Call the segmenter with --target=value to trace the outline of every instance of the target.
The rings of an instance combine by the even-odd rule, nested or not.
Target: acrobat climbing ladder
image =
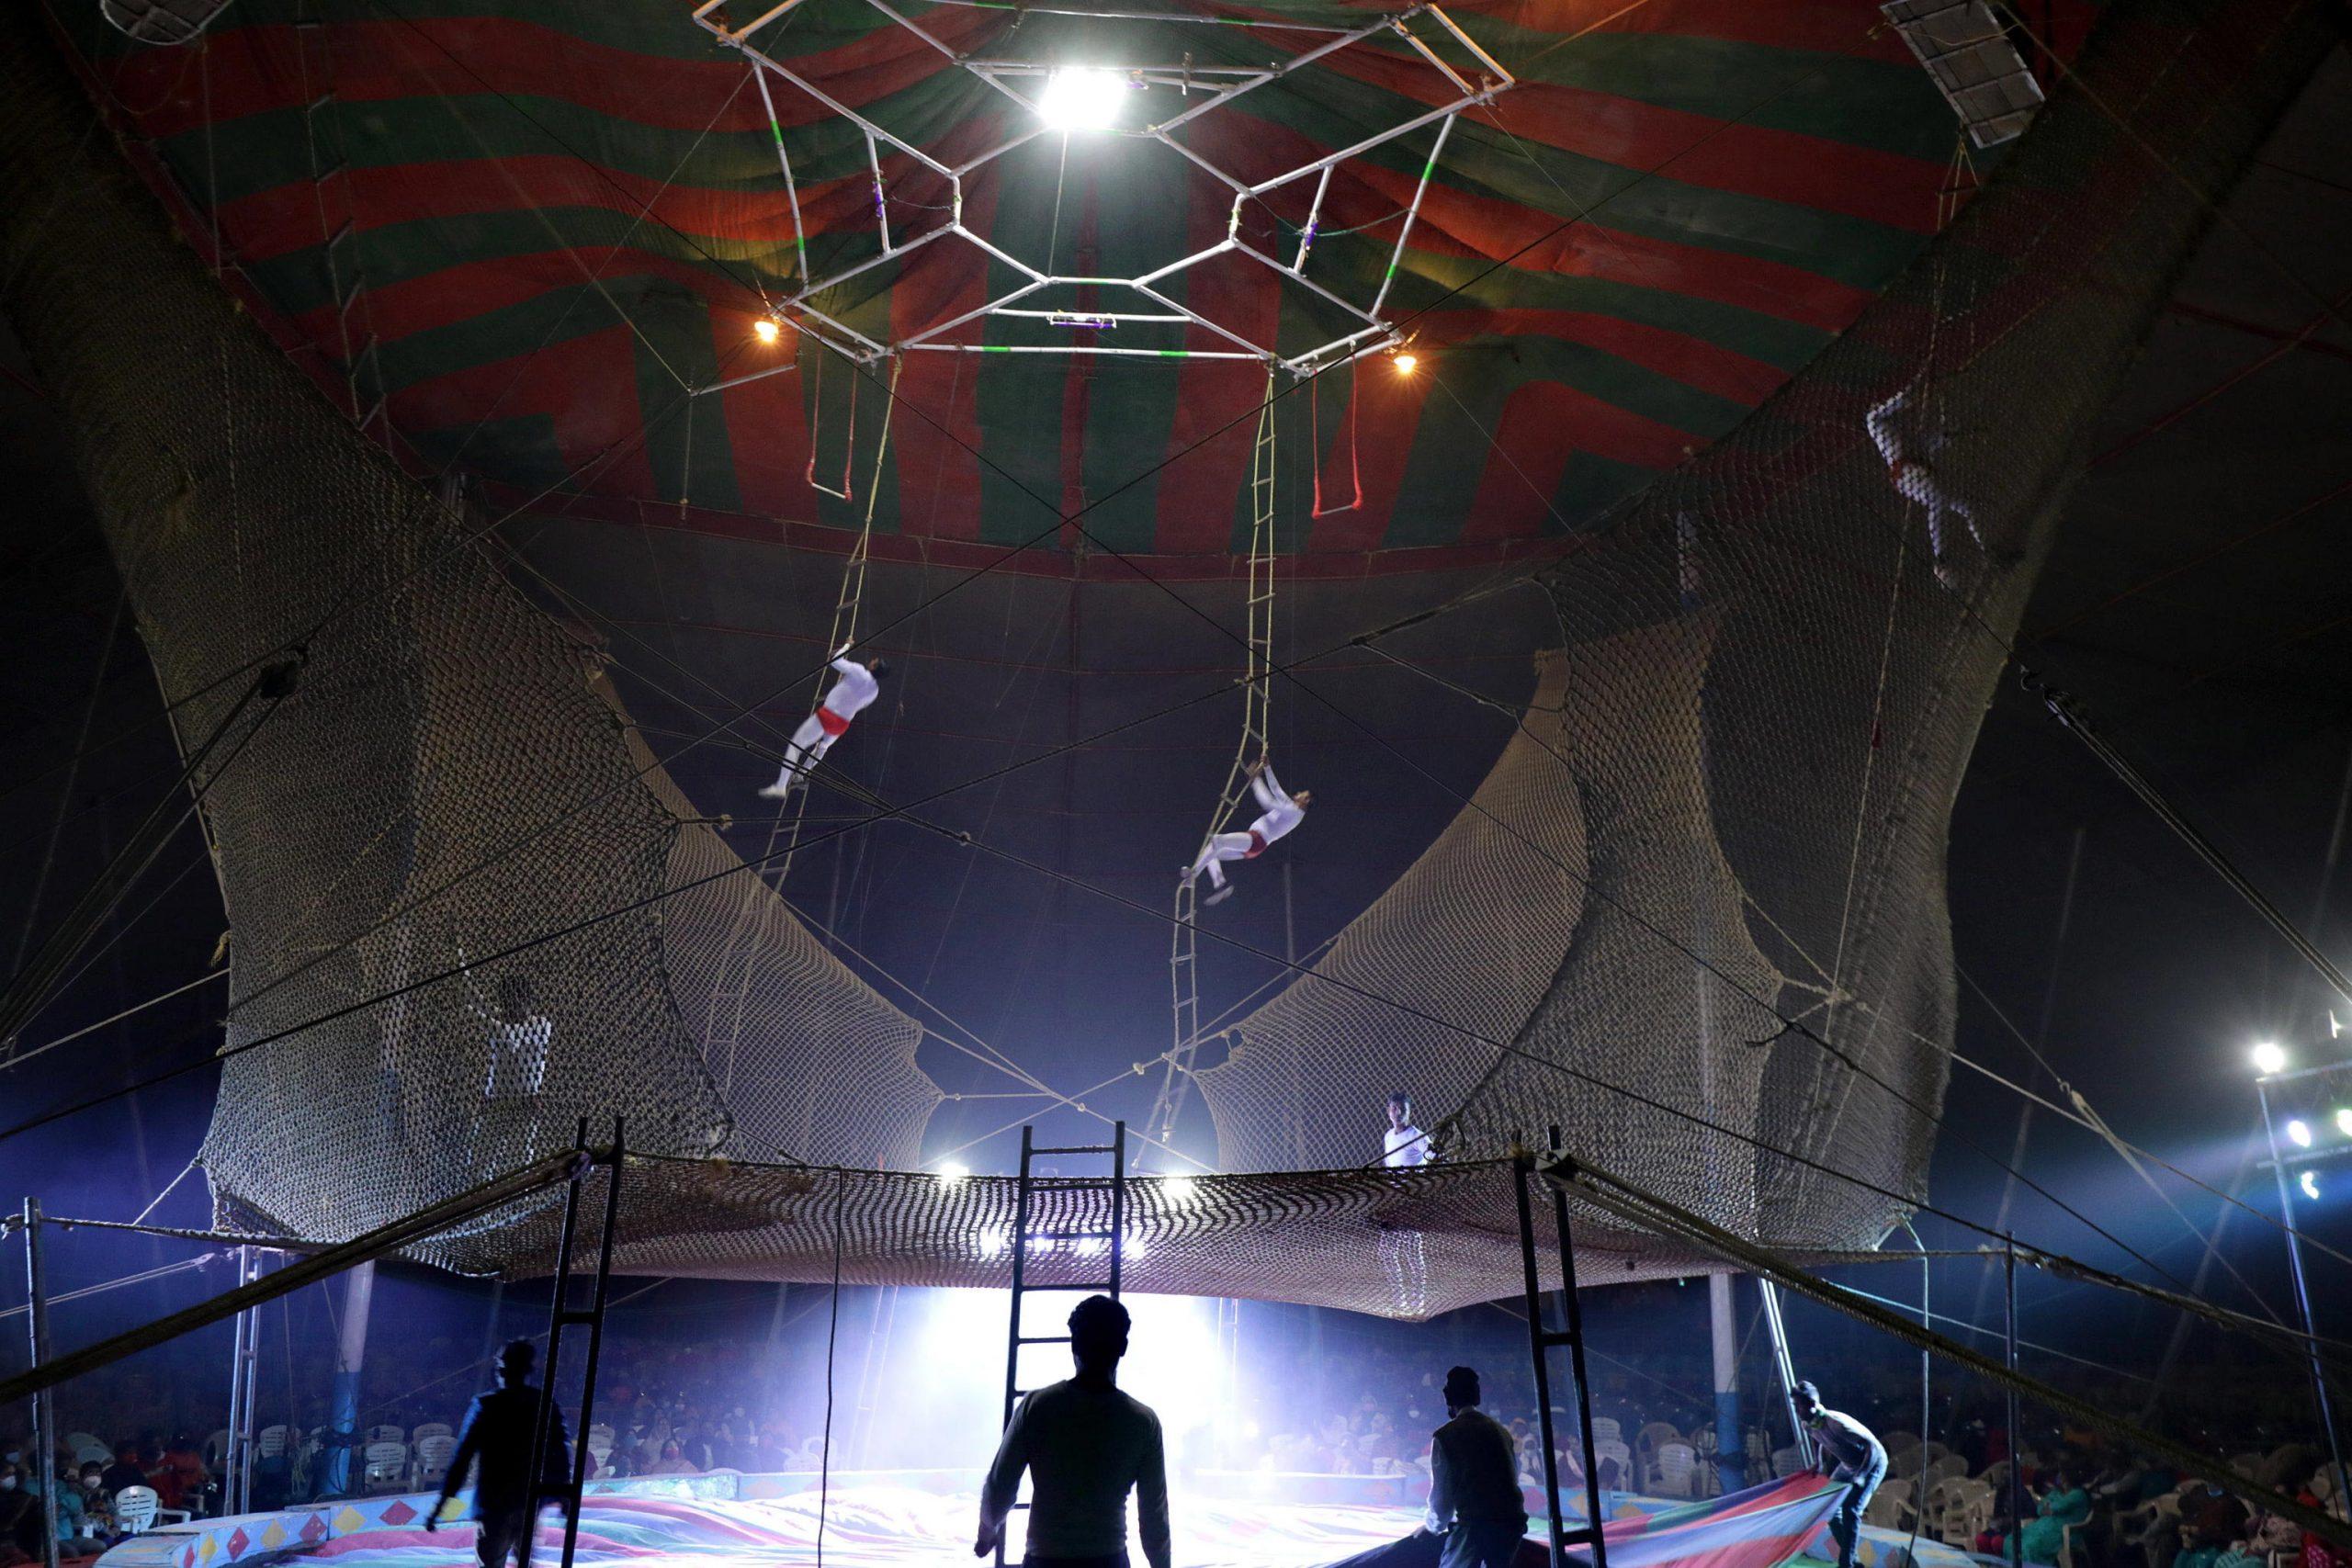
[[[1024,1335],[1022,1305],[1026,1294],[1046,1292],[1120,1296],[1126,1204],[1126,1125],[1114,1121],[1110,1144],[1043,1147],[1034,1144],[1034,1128],[1023,1126],[1016,1190],[1015,1223],[1010,1238],[1012,1274],[1002,1418],[1007,1425],[1021,1396],[1029,1391],[1020,1386],[1022,1349],[1028,1345],[1069,1344],[1069,1335]],[[1034,1228],[1037,1183],[1033,1162],[1042,1156],[1108,1156],[1109,1174],[1098,1180],[1053,1178],[1051,1190],[1057,1194],[1109,1193],[1109,1228]],[[1068,1247],[1074,1256],[1099,1256],[1107,1258],[1107,1278],[1034,1285],[1027,1278],[1032,1250],[1047,1253]],[[1001,1535],[995,1551],[999,1568],[1005,1562],[1005,1544]],[[1015,1502],[1014,1508],[1026,1509],[1027,1502]],[[1089,1207],[1082,1198],[1076,1208]]]
[[[1274,381],[1270,370],[1256,434],[1251,469],[1251,534],[1247,559],[1246,663],[1241,680],[1244,708],[1240,737],[1217,803],[1196,852],[1222,829],[1247,791],[1252,762],[1262,763],[1267,753],[1271,691],[1276,457]],[[1197,909],[1195,878],[1180,878],[1171,924],[1170,964],[1172,1038],[1146,1130],[1146,1143],[1171,1147],[1180,1116],[1190,1089],[1200,1030],[1195,918]]]
[[[774,914],[768,888],[781,889],[797,850],[811,790],[806,784],[777,809],[722,950],[704,1028],[706,1061],[732,1063],[741,1039],[758,957],[765,945],[760,939],[763,920]],[[848,556],[824,648],[828,660],[854,642],[865,581],[881,473],[888,448],[901,359],[894,363],[862,524]],[[820,671],[811,697],[810,715],[822,704],[828,682]]]

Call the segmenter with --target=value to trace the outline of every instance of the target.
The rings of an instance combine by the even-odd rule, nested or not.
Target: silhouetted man
[[[1519,1486],[1515,1443],[1510,1430],[1478,1408],[1482,1393],[1476,1372],[1459,1365],[1449,1371],[1442,1390],[1450,1419],[1433,1434],[1427,1530],[1444,1536],[1440,1568],[1512,1568],[1529,1519]]]
[[[477,1554],[481,1568],[502,1568],[511,1551],[518,1568],[528,1568],[538,1514],[545,1502],[567,1496],[571,1469],[569,1442],[560,1409],[554,1413],[537,1487],[528,1483],[531,1456],[542,1407],[542,1391],[528,1382],[537,1356],[530,1341],[515,1341],[505,1346],[499,1356],[499,1389],[477,1396],[466,1415],[438,1498],[424,1520],[427,1532],[436,1529],[441,1509],[463,1484],[469,1469],[476,1469],[472,1515],[479,1526]]]
[[[1033,1477],[1025,1562],[1028,1568],[1122,1568],[1125,1562],[1125,1502],[1131,1488],[1137,1495],[1140,1542],[1150,1568],[1170,1568],[1170,1521],[1161,1427],[1154,1412],[1115,1387],[1116,1366],[1128,1348],[1130,1315],[1118,1302],[1098,1294],[1080,1302],[1068,1319],[1076,1372],[1072,1379],[1033,1391],[1015,1407],[984,1484],[975,1556],[987,1556],[998,1547],[1025,1468]]]
[[[1850,1416],[1825,1407],[1817,1386],[1808,1381],[1796,1385],[1797,1413],[1815,1438],[1822,1469],[1847,1489],[1829,1524],[1839,1551],[1837,1568],[1853,1568],[1860,1519],[1888,1470],[1888,1456],[1883,1445],[1871,1431]]]

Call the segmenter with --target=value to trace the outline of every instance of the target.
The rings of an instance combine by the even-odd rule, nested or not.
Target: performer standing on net
[[[1219,903],[1231,895],[1220,863],[1258,858],[1269,845],[1296,829],[1313,797],[1310,790],[1301,790],[1295,796],[1286,794],[1262,758],[1250,763],[1248,772],[1253,795],[1263,810],[1246,832],[1213,833],[1194,862],[1183,871],[1183,880],[1189,884],[1205,869],[1215,889],[1203,902],[1209,905]]]
[[[1482,1389],[1475,1370],[1461,1365],[1449,1370],[1442,1390],[1450,1419],[1433,1434],[1426,1531],[1444,1536],[1439,1568],[1513,1568],[1528,1519],[1519,1484],[1515,1445],[1510,1430],[1478,1408]]]
[[[1825,1407],[1817,1385],[1807,1380],[1796,1385],[1796,1410],[1814,1438],[1822,1465],[1833,1481],[1847,1487],[1829,1525],[1838,1547],[1838,1568],[1853,1568],[1861,1517],[1888,1471],[1887,1450],[1871,1430],[1850,1416]]]
[[[757,792],[761,797],[782,800],[806,782],[808,774],[848,728],[853,718],[878,698],[880,681],[890,673],[888,661],[877,657],[870,666],[850,659],[845,646],[830,664],[840,677],[821,704],[797,728],[786,748],[776,781]]]
[[[477,1396],[467,1413],[436,1501],[425,1513],[424,1529],[436,1530],[442,1511],[476,1466],[472,1515],[480,1529],[475,1551],[481,1568],[503,1568],[511,1551],[517,1568],[528,1568],[538,1515],[545,1502],[568,1497],[571,1469],[570,1444],[560,1409],[554,1412],[537,1486],[531,1485],[529,1469],[542,1407],[542,1391],[528,1381],[537,1355],[531,1341],[520,1340],[506,1344],[499,1355],[499,1389]]]
[[[1436,1156],[1429,1134],[1414,1124],[1411,1102],[1408,1093],[1400,1089],[1386,1100],[1387,1127],[1384,1131],[1383,1166],[1388,1168],[1411,1168],[1432,1163]]]
[[[984,1483],[974,1555],[981,1558],[997,1550],[1024,1469],[1031,1474],[1033,1493],[1027,1525],[1025,1568],[1121,1568],[1125,1562],[1125,1501],[1131,1488],[1136,1494],[1139,1535],[1149,1568],[1170,1568],[1170,1530],[1162,1432],[1155,1412],[1115,1387],[1116,1367],[1127,1349],[1131,1317],[1125,1307],[1108,1296],[1093,1295],[1080,1302],[1068,1318],[1075,1376],[1027,1393],[1014,1409]]]
[[[1890,478],[1897,492],[1921,507],[1925,513],[1934,570],[1939,581],[1948,589],[1957,587],[1959,574],[1947,551],[1946,520],[1957,517],[1981,550],[2002,561],[2010,558],[1990,548],[1979,529],[1972,507],[1944,487],[1925,457],[1943,446],[1946,438],[1939,426],[1914,440],[1909,414],[1911,388],[1906,386],[1871,408],[1866,417],[1866,428],[1888,467]]]

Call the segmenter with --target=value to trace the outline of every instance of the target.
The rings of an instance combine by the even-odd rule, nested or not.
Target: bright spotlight
[[[1417,369],[1419,362],[1417,355],[1409,352],[1399,352],[1392,356],[1392,363],[1396,372],[1402,376],[1410,376]]]
[[[1009,1249],[1009,1236],[1003,1229],[990,1226],[980,1231],[976,1237],[975,1246],[978,1256],[984,1260],[992,1260],[1003,1256]]]
[[[754,336],[761,344],[773,345],[780,340],[781,329],[779,322],[772,317],[761,317],[754,321],[752,330]]]
[[[2263,1042],[2256,1044],[2250,1053],[2252,1063],[2258,1072],[2267,1077],[2285,1072],[2289,1063],[2288,1055],[2282,1047],[2273,1042]]]
[[[1197,1194],[1197,1186],[1193,1179],[1182,1175],[1163,1178],[1159,1183],[1159,1191],[1164,1202],[1170,1207],[1182,1207],[1192,1201]]]
[[[2305,1169],[2299,1178],[2299,1185],[2301,1191],[2308,1200],[2317,1201],[2321,1195],[2319,1179],[2316,1172]]]
[[[1114,72],[1094,67],[1062,67],[1052,72],[1039,98],[1039,110],[1049,127],[1067,131],[1104,130],[1115,122],[1128,85]]]
[[[2313,1134],[2309,1124],[2301,1118],[2290,1120],[2285,1125],[2285,1133],[2290,1142],[2300,1148],[2310,1148],[2313,1142]]]
[[[2352,1107],[2344,1107],[2336,1110],[2334,1114],[2334,1119],[2336,1128],[2346,1136],[2352,1136]]]
[[[936,1173],[939,1179],[944,1185],[954,1185],[966,1180],[971,1174],[967,1167],[959,1162],[946,1161],[940,1166]]]

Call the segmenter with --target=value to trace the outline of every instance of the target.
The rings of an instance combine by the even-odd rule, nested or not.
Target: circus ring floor
[[[632,1568],[776,1568],[817,1562],[821,1518],[823,1561],[845,1568],[911,1568],[968,1562],[979,1476],[970,1470],[840,1472],[821,1493],[814,1473],[648,1478],[590,1483],[576,1561]],[[1179,1568],[1319,1568],[1396,1542],[1416,1530],[1420,1515],[1406,1482],[1369,1478],[1206,1472],[1176,1483],[1174,1557]],[[414,1494],[319,1503],[286,1510],[167,1526],[114,1546],[96,1562],[104,1568],[471,1568],[475,1530],[469,1522],[449,1521],[431,1534],[422,1528],[431,1495]],[[1667,1551],[1664,1538],[1620,1551],[1618,1521],[1635,1532],[1688,1504],[1618,1495],[1609,1497],[1611,1568],[1684,1561],[1722,1562],[1715,1551]],[[1859,1553],[1863,1568],[1900,1568],[1907,1542],[1902,1532],[1867,1529]],[[1970,1555],[1922,1540],[1915,1551],[1919,1568],[1973,1568]],[[534,1562],[546,1568],[560,1561],[560,1519],[549,1513]],[[1799,1568],[1827,1552],[1827,1537],[1809,1529]]]

